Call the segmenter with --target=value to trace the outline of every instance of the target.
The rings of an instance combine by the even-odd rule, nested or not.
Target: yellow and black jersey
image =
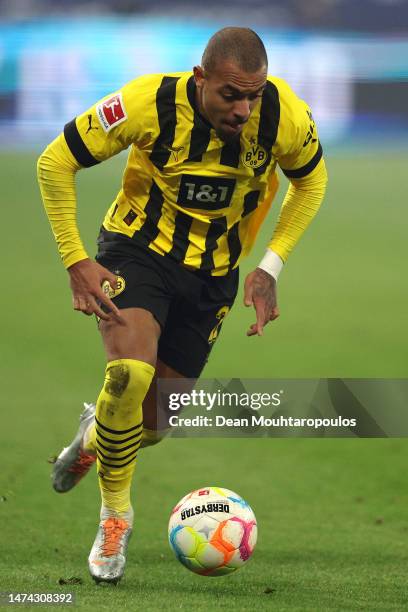
[[[106,97],[64,127],[64,136],[71,152],[81,166],[92,166],[131,146],[121,190],[105,216],[103,224],[108,231],[124,234],[141,244],[187,267],[207,271],[214,275],[223,275],[238,265],[240,258],[248,253],[276,192],[278,185],[276,163],[289,178],[301,178],[312,172],[323,155],[310,109],[281,78],[269,77],[262,98],[242,130],[240,138],[228,143],[222,141],[196,108],[196,84],[191,72],[142,76],[127,84],[119,91]]]

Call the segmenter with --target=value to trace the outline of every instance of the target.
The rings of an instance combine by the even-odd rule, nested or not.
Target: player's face
[[[260,100],[266,84],[267,72],[266,65],[254,73],[247,73],[240,68],[232,61],[222,59],[211,73],[207,73],[200,67],[194,67],[194,74],[197,87],[197,99],[199,110],[211,124],[220,138],[227,142],[239,137],[244,125],[248,120],[253,110]]]

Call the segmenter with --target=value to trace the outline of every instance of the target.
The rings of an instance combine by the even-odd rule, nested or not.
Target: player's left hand
[[[254,306],[256,314],[256,323],[252,324],[247,332],[247,336],[262,335],[264,326],[270,321],[275,320],[279,315],[277,304],[276,279],[260,268],[257,268],[246,277],[244,287],[244,306]]]

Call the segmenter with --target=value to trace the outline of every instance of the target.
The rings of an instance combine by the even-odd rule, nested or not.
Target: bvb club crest
[[[102,289],[105,294],[110,298],[116,297],[117,296],[124,291],[125,287],[125,280],[123,277],[119,276],[117,278],[117,285],[116,289],[112,289],[112,288],[108,280],[105,280],[102,285]]]
[[[242,154],[242,161],[244,165],[250,168],[256,169],[260,167],[265,164],[268,158],[267,151],[260,145],[253,141],[255,140],[251,138],[251,146],[245,150]]]

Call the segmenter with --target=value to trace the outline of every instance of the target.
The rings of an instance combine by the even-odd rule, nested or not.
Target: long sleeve
[[[297,179],[292,178],[287,192],[283,202],[277,224],[274,231],[272,239],[268,247],[278,255],[285,262],[289,254],[296,244],[318,211],[324,197],[327,181],[327,174],[325,164],[322,158],[315,169],[305,177]]]
[[[37,163],[38,179],[45,209],[53,231],[63,263],[67,269],[75,263],[88,257],[80,237],[76,217],[76,205],[75,174],[82,167],[74,158],[62,133],[44,150]]]

